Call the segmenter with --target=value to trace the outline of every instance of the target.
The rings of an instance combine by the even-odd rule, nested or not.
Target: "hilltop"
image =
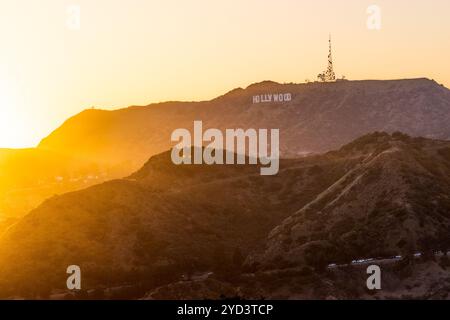
[[[171,147],[170,135],[173,130],[179,128],[192,128],[193,120],[203,120],[204,126],[222,129],[229,128],[279,128],[281,137],[281,152],[283,157],[295,157],[306,154],[324,152],[338,148],[362,135],[376,131],[394,132],[400,131],[413,136],[420,136],[435,139],[450,139],[450,90],[431,80],[422,79],[390,80],[341,81],[332,83],[284,84],[268,81],[253,84],[244,89],[235,89],[224,95],[209,101],[197,102],[167,102],[140,107],[136,106],[113,111],[95,110],[87,110],[69,119],[39,144],[39,148],[61,152],[70,152],[101,163],[127,163],[135,170],[141,166],[149,156],[162,152]],[[265,94],[292,93],[292,101],[253,104],[252,96]]]

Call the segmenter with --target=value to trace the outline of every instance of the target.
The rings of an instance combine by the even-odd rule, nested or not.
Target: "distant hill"
[[[409,137],[402,134],[373,133],[360,138],[338,150],[320,155],[281,161],[279,174],[275,176],[260,176],[257,166],[209,166],[203,165],[173,166],[168,151],[153,157],[137,172],[125,179],[114,180],[82,190],[49,199],[7,230],[0,239],[0,293],[5,296],[26,294],[45,297],[56,289],[64,289],[66,276],[65,269],[71,263],[82,267],[84,289],[100,289],[126,285],[134,287],[134,297],[141,296],[157,287],[175,283],[187,274],[210,272],[225,279],[239,279],[236,275],[244,265],[250,272],[308,266],[317,270],[328,263],[370,256],[383,256],[410,252],[442,249],[448,245],[450,226],[450,142]],[[247,279],[240,287],[252,286],[252,281]],[[222,287],[216,282],[210,281],[211,285]]]
[[[50,196],[79,189],[109,179],[123,177],[140,168],[148,158],[171,148],[170,136],[173,130],[179,128],[192,128],[194,120],[202,120],[205,128],[279,128],[281,155],[286,158],[296,158],[307,154],[324,152],[338,148],[364,134],[376,131],[394,132],[399,131],[412,135],[438,139],[450,139],[450,90],[429,79],[412,79],[408,80],[364,81],[341,81],[333,83],[284,84],[267,81],[253,84],[244,89],[238,88],[212,100],[200,102],[167,102],[110,111],[92,109],[86,110],[68,120],[40,143],[38,148],[25,150],[0,150],[0,212],[1,216],[16,217],[21,216]],[[270,102],[253,104],[253,95],[291,93],[292,100],[284,103]]]
[[[70,152],[103,163],[120,163],[130,166],[133,171],[139,168],[149,156],[171,148],[170,133],[177,128],[192,128],[194,120],[202,120],[205,127],[224,128],[280,128],[281,153],[285,157],[294,157],[310,153],[319,153],[335,149],[365,134],[376,131],[394,132],[400,131],[410,135],[438,139],[450,139],[450,90],[431,80],[424,79],[373,81],[341,81],[332,83],[284,84],[267,81],[250,85],[245,89],[235,89],[224,95],[210,101],[196,102],[170,102],[154,104],[143,107],[132,107],[113,111],[93,110],[86,110],[68,120],[40,143],[39,148],[63,152]],[[253,95],[267,94],[292,93],[292,100],[287,102],[270,102],[253,104]]]

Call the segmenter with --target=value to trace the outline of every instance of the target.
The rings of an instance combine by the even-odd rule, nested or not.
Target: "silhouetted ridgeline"
[[[193,120],[202,120],[205,128],[280,128],[281,153],[283,157],[295,157],[309,153],[318,153],[338,148],[362,135],[376,131],[394,132],[400,131],[410,135],[438,139],[450,139],[450,90],[428,79],[412,79],[407,80],[371,81],[344,81],[333,83],[281,84],[269,81],[253,84],[245,89],[235,89],[224,95],[210,101],[196,102],[171,102],[152,104],[145,107],[132,107],[115,111],[87,110],[71,118],[41,142],[39,148],[68,152],[101,162],[129,165],[133,171],[140,167],[151,155],[165,151],[171,147],[170,135],[175,128],[193,128]],[[293,100],[286,102],[273,102],[253,104],[253,95],[291,92]]]

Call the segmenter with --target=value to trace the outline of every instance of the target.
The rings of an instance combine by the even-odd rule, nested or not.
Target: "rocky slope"
[[[358,258],[386,257],[434,249],[447,251],[450,245],[450,151],[448,142],[406,137],[401,134],[373,134],[361,138],[345,146],[337,152],[331,152],[327,156],[354,158],[359,162],[328,188],[323,190],[316,198],[284,221],[270,233],[266,250],[263,255],[263,262],[269,269],[272,265],[305,263],[315,266],[334,262],[345,263]]]

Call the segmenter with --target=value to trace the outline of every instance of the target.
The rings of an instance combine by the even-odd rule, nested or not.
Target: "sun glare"
[[[19,148],[24,147],[27,143],[27,135],[28,131],[24,122],[23,121],[17,107],[17,97],[16,92],[12,85],[5,79],[0,77],[0,148]]]

